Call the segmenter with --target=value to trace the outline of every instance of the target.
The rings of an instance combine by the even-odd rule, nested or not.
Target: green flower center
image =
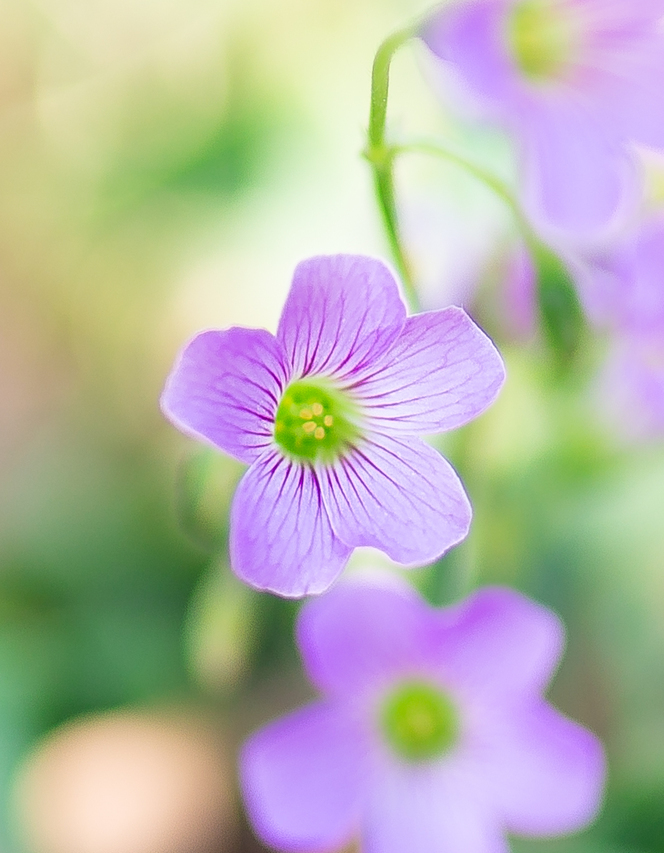
[[[411,762],[418,762],[440,757],[452,747],[458,738],[458,721],[456,709],[449,697],[436,686],[429,683],[416,681],[403,684],[387,698],[382,707],[381,721],[383,732],[388,743],[399,756]]]
[[[348,395],[321,380],[298,380],[287,387],[280,402],[275,419],[274,437],[278,445],[290,455],[298,460],[331,462],[341,457],[360,435],[357,425],[358,408]]]
[[[554,0],[523,0],[514,7],[508,22],[508,40],[510,49],[520,69],[530,78],[536,80],[545,80],[556,76],[568,66],[573,59],[578,42],[578,30],[574,16]]]

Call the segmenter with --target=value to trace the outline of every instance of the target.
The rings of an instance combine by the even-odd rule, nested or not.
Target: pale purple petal
[[[533,216],[554,226],[584,236],[598,233],[634,200],[638,191],[639,178],[622,142],[616,135],[609,122],[594,114],[590,105],[572,97],[566,102],[559,100],[553,105],[541,105],[519,124],[517,133],[522,143],[526,201]]]
[[[252,736],[244,747],[240,760],[241,784],[249,815],[255,830],[263,842],[281,850],[308,853],[337,850],[350,840],[358,826],[367,773],[367,748],[361,728],[351,719],[332,706],[322,702],[308,706],[273,723]]]
[[[605,778],[605,763],[601,743],[591,732],[567,718],[543,702],[534,702],[523,708],[512,708],[508,717],[493,719],[491,743],[485,745],[477,773],[487,786],[487,794],[500,812],[509,831],[522,835],[545,836],[577,831],[591,822],[599,809]]]
[[[366,408],[372,427],[387,434],[430,434],[459,427],[476,417],[494,401],[504,380],[503,362],[494,345],[462,309],[452,307],[444,310],[425,313],[409,317],[385,364],[353,387],[354,392]]]
[[[531,255],[524,245],[518,245],[508,258],[503,290],[503,305],[498,307],[501,317],[502,324],[508,336],[513,340],[525,340],[532,337],[536,333],[538,312],[537,304],[536,281],[537,272]]]
[[[664,326],[664,292],[662,273],[664,266],[664,218],[661,214],[640,222],[637,226],[624,233],[609,246],[590,254],[579,268],[580,273],[577,277],[585,307],[595,322],[630,333],[653,331],[657,337]]]
[[[370,440],[364,442],[338,463],[320,471],[321,489],[333,528],[342,541],[353,547],[364,545],[377,547],[394,560],[405,565],[422,565],[438,558],[467,535],[472,513],[468,499],[457,475],[447,461],[431,447],[417,438],[396,438],[371,434]]]
[[[441,671],[450,682],[463,688],[464,693],[488,704],[542,691],[552,676],[562,653],[564,637],[562,624],[553,612],[515,591],[504,588],[484,588],[447,612],[452,624],[441,634],[440,649]]]
[[[664,147],[664,107],[661,96],[661,82],[664,77],[664,40],[661,33],[652,34],[656,27],[656,18],[663,15],[661,8],[655,13],[655,20],[647,22],[646,31],[639,33],[630,46],[628,38],[624,38],[625,48],[619,57],[609,51],[607,58],[606,112],[615,122],[620,124],[626,137],[655,148]]]
[[[253,587],[288,597],[298,597],[322,592],[327,589],[342,571],[352,549],[337,538],[331,527],[315,473],[310,466],[291,462],[275,450],[268,450],[245,474],[236,491],[231,509],[230,544],[231,566],[237,575]]]
[[[298,643],[308,677],[323,692],[349,696],[375,692],[385,680],[417,667],[428,646],[428,619],[434,619],[434,612],[421,601],[409,586],[392,584],[382,587],[372,584],[345,581],[339,584],[325,595],[307,602],[300,613],[297,628]]]
[[[280,396],[288,380],[285,354],[279,342],[267,331],[233,327],[224,331],[208,331],[198,334],[183,348],[167,381],[161,399],[161,406],[164,413],[180,430],[196,438],[204,440],[242,461],[253,462],[272,441],[274,419]]]
[[[465,775],[463,766],[449,767],[434,765],[408,767],[395,763],[376,774],[369,806],[363,825],[362,836],[362,850],[366,853],[483,853],[509,853],[509,848],[490,805],[475,796],[476,780]]]
[[[638,440],[658,438],[664,434],[664,326],[651,332],[616,337],[611,343],[608,355],[597,382],[600,408],[619,434],[630,440]]]
[[[454,65],[471,94],[499,113],[504,111],[505,103],[523,98],[523,87],[515,71],[514,63],[508,55],[501,38],[504,26],[505,9],[509,3],[490,0],[478,2],[457,2],[434,12],[427,21],[422,32],[422,38],[433,53],[441,59]]]
[[[392,274],[380,261],[360,256],[338,255],[311,258],[298,264],[277,332],[277,337],[286,350],[295,376],[321,373],[342,379],[357,375],[380,359],[397,337],[405,322],[405,308]]]
[[[624,304],[624,310],[617,324],[631,331],[651,329],[661,340],[664,327],[664,219],[661,215],[643,224],[634,242],[631,263],[631,276],[622,281]]]

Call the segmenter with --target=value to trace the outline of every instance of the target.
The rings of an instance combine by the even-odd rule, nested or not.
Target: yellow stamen
[[[334,419],[332,415],[326,415],[324,418],[323,422],[325,426],[329,428],[333,425]]]
[[[314,403],[311,408],[314,416],[320,416],[323,412],[323,406],[319,403]]]
[[[304,419],[305,420],[310,420],[313,416],[311,409],[305,407],[301,409],[299,414],[300,418]]]
[[[323,427],[318,426],[315,430],[314,433],[314,437],[319,440],[323,439],[325,436],[325,431]]]
[[[309,420],[302,425],[303,432],[310,434],[316,430],[316,425],[313,420]]]

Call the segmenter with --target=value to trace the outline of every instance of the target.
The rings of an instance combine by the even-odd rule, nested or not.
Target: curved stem
[[[580,347],[585,330],[585,319],[571,274],[560,257],[539,239],[508,187],[496,176],[462,156],[436,143],[417,142],[404,145],[392,145],[390,151],[393,158],[402,153],[424,153],[439,157],[459,166],[494,192],[510,210],[537,270],[536,277],[537,300],[544,334],[558,362],[558,366],[567,369]]]
[[[392,156],[405,153],[421,153],[436,156],[458,166],[490,189],[497,196],[502,200],[509,209],[521,231],[525,242],[531,247],[539,242],[532,228],[523,213],[518,203],[504,183],[489,171],[451,150],[436,143],[424,142],[415,142],[403,145],[396,145],[391,147]]]
[[[393,166],[394,155],[392,149],[385,144],[385,131],[389,85],[389,72],[392,59],[397,50],[417,34],[417,26],[412,26],[398,31],[390,36],[380,45],[373,62],[367,149],[364,153],[372,168],[377,199],[391,251],[402,280],[405,294],[412,311],[419,311],[419,302],[408,260],[401,241],[395,197]]]
[[[368,137],[370,149],[384,146],[384,141],[389,83],[389,72],[392,59],[397,50],[417,34],[417,26],[411,26],[396,32],[383,41],[379,47],[375,56],[372,69],[371,98]]]

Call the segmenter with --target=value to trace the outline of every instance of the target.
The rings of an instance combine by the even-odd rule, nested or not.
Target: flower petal
[[[408,317],[400,336],[390,351],[388,363],[353,388],[366,407],[373,426],[379,431],[389,433],[428,434],[459,427],[476,417],[493,402],[504,380],[505,373],[502,359],[491,341],[461,308],[452,307],[441,311],[435,311]]]
[[[371,440],[364,443],[335,465],[320,471],[321,489],[333,528],[341,540],[354,547],[364,545],[377,547],[394,560],[405,565],[421,565],[435,560],[466,536],[469,528],[472,511],[460,480],[448,462],[430,446],[415,438],[398,438],[372,435]]]
[[[308,676],[321,692],[354,696],[360,693],[373,693],[385,679],[394,678],[395,674],[416,667],[427,644],[427,617],[431,618],[431,610],[417,597],[409,586],[395,582],[381,586],[375,582],[343,581],[325,595],[308,601],[301,610],[297,626],[298,644]]]
[[[362,850],[366,853],[492,853],[509,853],[509,847],[501,831],[499,821],[493,817],[492,812],[475,794],[476,780],[467,777],[462,766],[451,768],[435,765],[416,767],[394,765],[375,775],[370,803],[362,834]]]
[[[358,824],[366,774],[366,746],[360,729],[336,708],[321,702],[306,707],[269,725],[250,738],[243,748],[240,760],[241,784],[250,819],[259,837],[269,846],[288,851],[337,850],[350,840]]]
[[[294,597],[323,592],[340,574],[353,548],[342,543],[333,532],[321,495],[316,475],[311,467],[291,462],[274,450],[268,450],[244,475],[235,494],[231,510],[230,543],[231,566],[239,577],[257,589],[267,590],[286,597]]]
[[[405,322],[405,309],[393,276],[380,261],[360,256],[338,255],[311,258],[298,264],[276,335],[286,350],[295,376],[322,373],[342,379],[356,374],[374,363],[394,342]]]
[[[488,785],[488,795],[502,813],[508,830],[517,834],[545,836],[577,831],[593,820],[600,806],[605,777],[605,763],[601,743],[591,732],[565,717],[543,701],[518,710],[511,709],[509,717],[495,721],[494,743],[483,749],[483,760],[479,772]]]
[[[553,612],[513,590],[495,587],[482,589],[448,611],[449,627],[441,637],[441,662],[446,678],[462,688],[474,701],[485,696],[488,707],[492,707],[501,699],[510,704],[518,697],[542,691],[550,679],[562,653],[564,638],[562,623]]]
[[[611,342],[606,361],[597,380],[597,386],[600,409],[614,429],[627,440],[640,441],[661,437],[664,432],[664,327],[650,331],[618,336]]]
[[[162,412],[183,432],[206,441],[243,462],[253,462],[271,442],[278,400],[287,382],[286,357],[280,344],[268,331],[233,327],[224,331],[211,330],[198,334],[183,348],[167,381],[161,399]]]
[[[636,197],[639,181],[635,167],[629,160],[626,150],[609,123],[592,110],[590,105],[571,99],[568,103],[557,102],[549,108],[541,105],[529,115],[517,132],[523,141],[526,200],[534,216],[549,225],[586,236],[597,234],[611,223]]]
[[[510,59],[503,42],[504,23],[506,2],[495,2],[483,0],[474,2],[456,2],[434,10],[426,21],[421,35],[430,50],[440,59],[450,63],[458,72],[469,96],[475,100],[480,99],[483,105],[503,112],[504,102],[522,98],[523,85],[519,79],[515,65]]]

